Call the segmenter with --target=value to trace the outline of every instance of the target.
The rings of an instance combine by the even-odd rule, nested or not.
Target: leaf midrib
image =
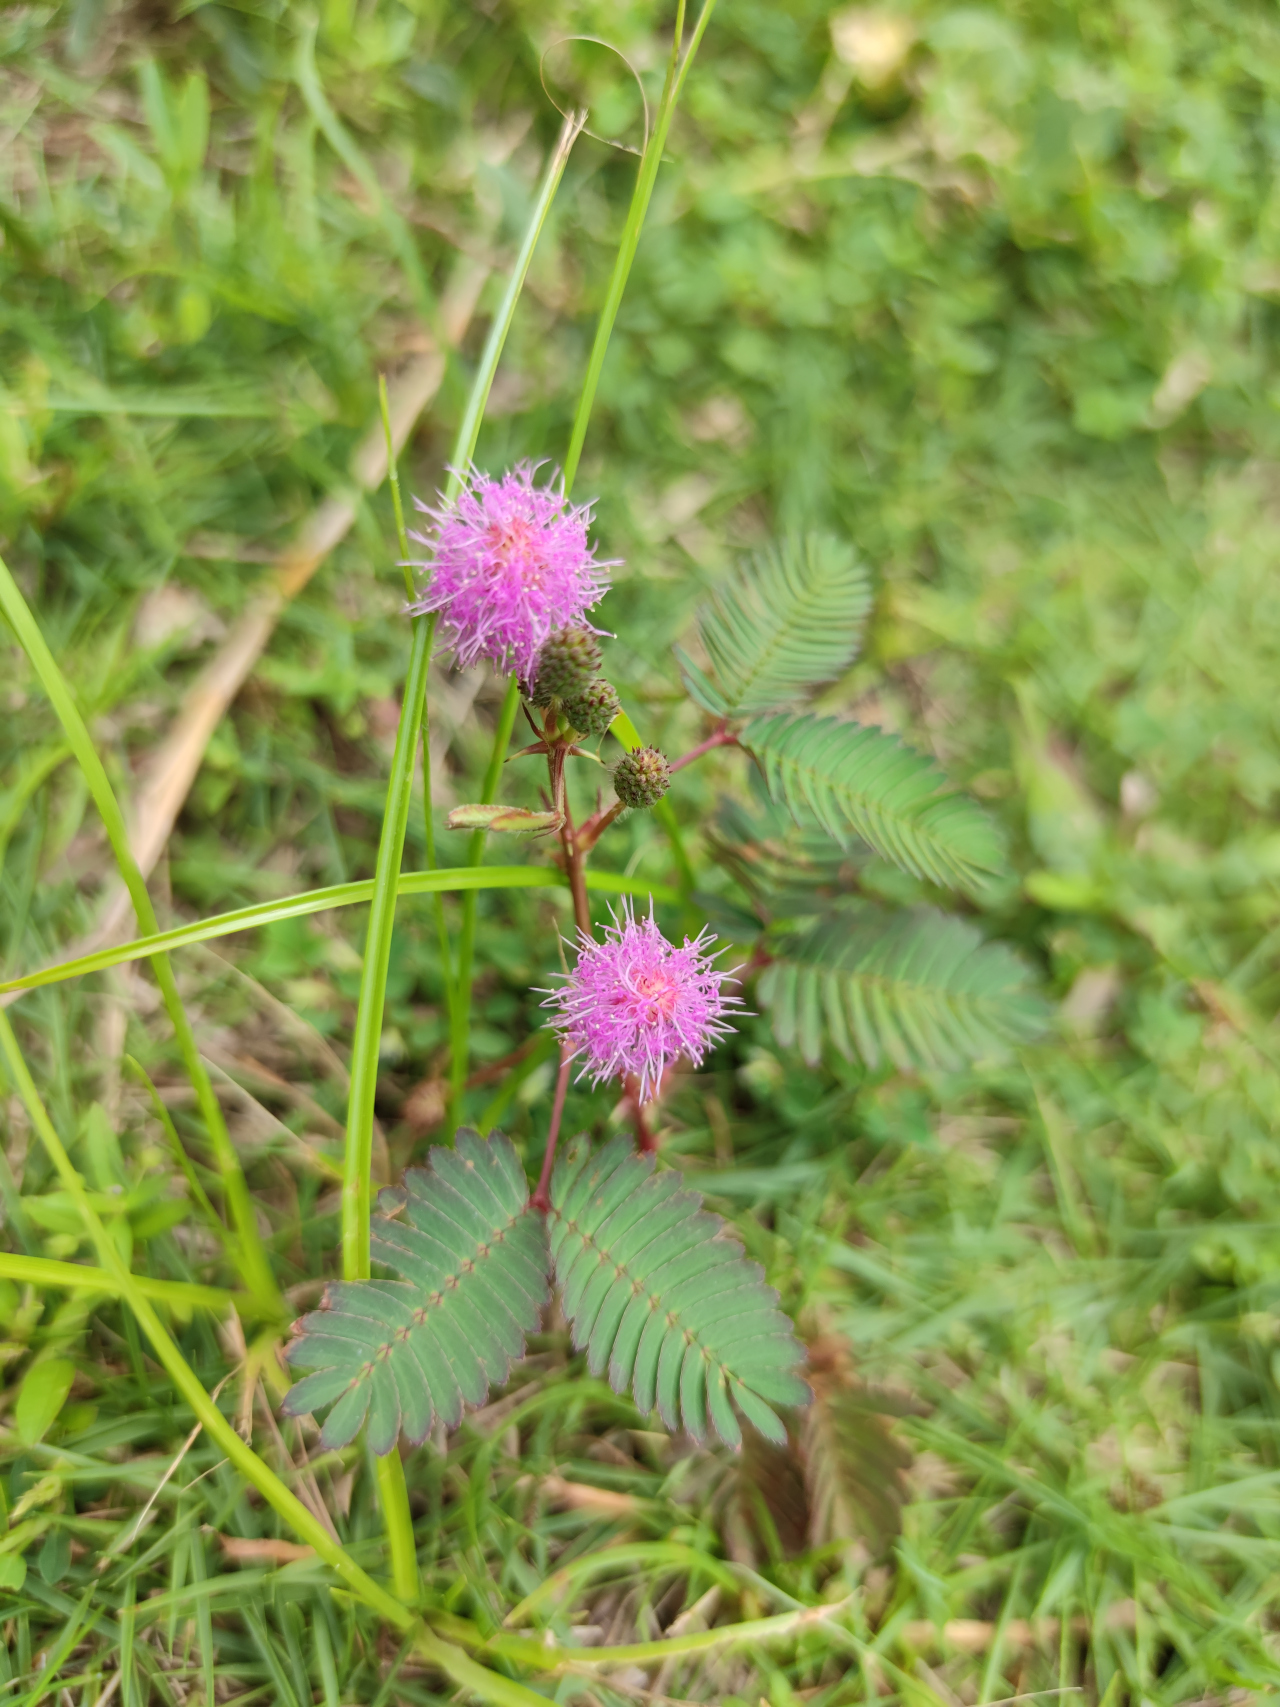
[[[365,1366],[371,1370],[374,1359],[385,1353],[389,1353],[392,1347],[407,1340],[412,1330],[427,1320],[426,1312],[433,1307],[438,1308],[444,1303],[447,1293],[456,1291],[465,1275],[477,1271],[477,1260],[468,1258],[463,1260],[458,1272],[447,1277],[444,1286],[426,1295],[425,1302],[415,1310],[410,1323],[393,1331],[390,1338],[383,1340]],[[478,1257],[483,1258],[504,1241],[527,1212],[527,1205],[510,1216],[509,1220],[489,1241],[478,1247]],[[363,1367],[361,1373],[353,1381],[363,1378]],[[401,1282],[411,1285],[404,1278],[401,1273]],[[389,1263],[385,1265],[394,1268],[394,1264]]]
[[[617,1279],[625,1278],[630,1282],[634,1296],[646,1295],[652,1308],[662,1309],[661,1299],[627,1267],[617,1263],[591,1233],[587,1231],[575,1220],[567,1218],[553,1205],[549,1212],[570,1235],[576,1235],[589,1248],[612,1266]],[[728,1379],[732,1374],[722,1359],[711,1351],[700,1333],[678,1324],[669,1311],[667,1317],[668,1327],[683,1333],[688,1344],[696,1344],[702,1353],[704,1360],[722,1370]]]

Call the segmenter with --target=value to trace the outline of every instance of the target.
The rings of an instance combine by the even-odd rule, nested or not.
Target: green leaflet
[[[945,887],[972,887],[1001,865],[1002,849],[991,821],[971,800],[950,791],[935,761],[904,746],[894,734],[833,718],[782,714],[754,719],[741,733],[741,743],[758,760],[772,798],[788,808],[802,827],[815,819],[841,844],[856,833],[878,853],[915,876]]]
[[[636,1155],[629,1137],[622,1135],[593,1156],[584,1138],[576,1139],[555,1166],[547,1224],[556,1276],[576,1348],[586,1350],[592,1374],[607,1373],[615,1392],[630,1388],[642,1413],[657,1408],[668,1428],[684,1427],[698,1441],[712,1433],[736,1448],[742,1441],[735,1408],[768,1438],[781,1442],[786,1433],[773,1407],[808,1403],[809,1388],[794,1372],[804,1354],[758,1265],[747,1260],[719,1217],[705,1211],[675,1172],[654,1173],[653,1157]]]
[[[984,942],[975,926],[929,908],[889,914],[869,904],[831,908],[809,928],[782,937],[757,985],[759,1004],[768,1010],[779,1042],[796,1045],[809,1065],[819,1061],[825,1036],[844,1057],[861,1056],[873,1069],[886,1058],[899,1068],[953,1068],[1038,1035],[1047,1020],[1047,1006],[1031,986],[1027,967],[1004,945]]]
[[[826,534],[812,533],[787,539],[747,559],[716,589],[710,604],[698,612],[699,634],[716,676],[715,684],[677,648],[688,691],[699,704],[717,716],[747,716],[790,703],[840,674],[856,657],[871,599],[869,577],[848,544]]]
[[[527,1181],[509,1139],[497,1132],[488,1141],[466,1128],[458,1133],[456,1150],[432,1148],[427,1169],[409,1169],[400,1188],[380,1193],[380,1214],[371,1223],[371,1258],[401,1275],[402,1279],[329,1283],[322,1308],[302,1317],[285,1355],[290,1363],[312,1371],[290,1389],[282,1407],[291,1416],[332,1405],[320,1436],[326,1449],[350,1442],[368,1416],[369,1444],[379,1456],[391,1452],[402,1430],[415,1445],[424,1439],[438,1416],[448,1428],[458,1423],[464,1404],[478,1406],[524,1352],[524,1335],[536,1328],[548,1296],[547,1234],[542,1215],[530,1209]]]

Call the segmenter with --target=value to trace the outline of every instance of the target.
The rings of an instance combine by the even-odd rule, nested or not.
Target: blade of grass
[[[168,950],[195,945],[283,920],[370,901],[375,883],[367,879],[322,888],[241,909],[97,951],[0,984],[0,996],[12,996]],[[491,889],[566,888],[566,876],[557,869],[523,866],[496,866],[481,868],[446,868],[434,871],[400,873],[396,888],[400,895]],[[681,898],[676,890],[623,874],[588,871],[587,887],[602,893],[646,897],[669,903]]]
[[[683,59],[679,56],[685,11],[684,0],[680,0],[666,79],[654,127],[643,156],[623,234],[599,320],[583,386],[575,414],[564,470],[565,491],[569,491],[577,472],[592,408],[610,339],[637,248],[679,96],[714,9],[715,0],[706,0]],[[669,801],[663,800],[654,811],[671,842],[685,896],[695,887],[692,868]],[[611,726],[612,732],[630,751],[644,744],[628,716],[623,712]]]
[[[326,141],[363,189],[401,265],[419,313],[443,343],[439,309],[408,224],[388,200],[374,170],[332,108],[322,88],[315,62],[315,42],[318,20],[303,13],[294,66],[294,79],[310,114]]]
[[[653,129],[643,155],[632,200],[596,330],[586,375],[575,413],[563,474],[566,494],[571,488],[577,471],[598,384],[616,318],[635,255],[680,93],[713,11],[716,0],[706,0],[685,55],[680,54],[685,14],[685,0],[679,0],[666,78]]]
[[[379,844],[354,1035],[342,1191],[342,1243],[344,1279],[357,1280],[370,1276],[370,1234],[372,1135],[378,1061],[399,876],[408,818],[416,740],[425,715],[426,674],[437,619],[419,616],[413,621],[411,653]],[[489,334],[458,435],[446,497],[452,496],[473,454],[484,407],[536,243],[555,196],[581,122],[567,119],[548,166],[499,311]],[[378,1477],[397,1591],[412,1603],[418,1599],[418,1572],[403,1472],[388,1465],[379,1468]],[[462,1004],[462,952],[458,985],[451,1006],[455,1014]],[[430,816],[431,802],[428,793],[425,809]]]
[[[57,1642],[46,1656],[39,1678],[32,1689],[21,1700],[21,1707],[35,1707],[53,1689],[58,1688],[57,1675],[80,1639],[94,1592],[92,1587],[84,1596],[73,1615],[69,1617]],[[122,1634],[121,1659],[124,1664],[126,1633],[125,1619],[121,1617]]]
[[[65,679],[7,565],[0,558],[0,607],[27,655],[57,715],[92,795],[143,934],[157,934],[158,922],[146,885],[132,852],[124,817],[103,765]],[[166,955],[156,953],[150,959],[215,1156],[236,1234],[236,1260],[246,1285],[267,1314],[288,1317],[261,1242],[252,1200]]]
[[[0,1252],[0,1278],[51,1288],[79,1289],[118,1295],[121,1289],[115,1277],[105,1269],[45,1258]],[[223,1314],[234,1306],[241,1315],[255,1315],[257,1301],[250,1295],[234,1293],[219,1288],[137,1275],[136,1283],[145,1296],[183,1308],[204,1308]]]
[[[464,896],[458,951],[458,972],[451,1011],[450,1102],[448,1129],[450,1137],[456,1132],[461,1112],[461,1101],[468,1073],[470,1016],[477,909],[477,898],[473,890]],[[495,798],[519,706],[518,680],[513,675],[508,682],[496,729],[490,760],[482,786],[481,797],[487,803]],[[468,845],[468,865],[479,867],[486,842],[486,831],[473,832]]]
[[[379,376],[379,397],[387,449],[388,478],[407,594],[411,600],[416,595],[401,497],[397,462],[393,439],[385,377]],[[424,698],[421,734],[423,777],[423,810],[426,863],[428,871],[436,869],[436,859],[431,767],[429,705]],[[452,961],[442,893],[435,891],[434,906],[443,982],[450,1014],[453,1002],[453,984]]]
[[[409,1629],[414,1623],[414,1614],[366,1574],[334,1540],[325,1527],[241,1438],[202,1386],[148,1300],[138,1277],[132,1274],[90,1200],[36,1088],[7,1015],[0,1010],[0,1050],[33,1127],[94,1244],[102,1264],[154,1348],[156,1357],[211,1439],[231,1463],[357,1596],[398,1629]]]
[[[209,1229],[225,1248],[226,1239],[225,1230],[184,1149],[171,1116],[152,1080],[140,1063],[132,1055],[124,1054],[123,1065],[146,1089],[154,1114],[164,1133],[170,1149],[185,1178],[193,1200],[201,1209]]]
[[[196,1601],[196,1625],[204,1696],[202,1707],[215,1707],[215,1654],[210,1600],[207,1595],[199,1595]],[[193,1585],[203,1585],[207,1579],[207,1571],[203,1537],[197,1525],[190,1535],[190,1566]]]

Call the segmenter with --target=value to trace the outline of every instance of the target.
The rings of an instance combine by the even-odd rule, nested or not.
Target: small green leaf
[[[47,1533],[37,1556],[37,1568],[42,1579],[50,1586],[55,1586],[66,1576],[71,1560],[70,1534],[64,1528],[55,1527]]]
[[[21,1590],[25,1583],[27,1572],[26,1562],[21,1556],[12,1553],[0,1555],[0,1589],[15,1593]]]
[[[66,1358],[51,1358],[32,1365],[24,1376],[15,1406],[15,1422],[18,1435],[24,1445],[35,1445],[42,1439],[58,1416],[69,1394],[76,1372],[75,1364]]]

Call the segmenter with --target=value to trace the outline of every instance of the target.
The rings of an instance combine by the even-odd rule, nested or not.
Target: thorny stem
[[[723,723],[712,735],[676,760],[670,763],[669,772],[673,774],[715,748],[730,745],[738,745],[737,736],[725,728]]]
[[[531,1200],[531,1205],[545,1213],[550,1208],[549,1187],[566,1096],[572,1060],[567,1042],[562,1044],[561,1058],[554,1099],[546,1151],[538,1184]]]

